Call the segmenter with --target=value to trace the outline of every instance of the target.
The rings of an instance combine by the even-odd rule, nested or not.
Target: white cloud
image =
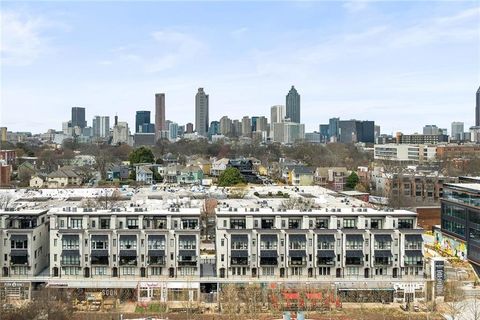
[[[25,66],[31,64],[42,55],[52,50],[49,39],[45,34],[46,29],[62,27],[65,28],[65,26],[39,15],[34,15],[23,12],[17,12],[10,10],[3,10],[0,12],[1,38],[0,44],[1,60],[1,64],[20,66]]]

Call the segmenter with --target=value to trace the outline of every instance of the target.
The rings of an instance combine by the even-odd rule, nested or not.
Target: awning
[[[232,234],[231,237],[231,241],[234,242],[248,242],[248,235],[244,234]]]
[[[137,257],[137,254],[136,250],[120,250],[120,254],[118,254],[122,257]]]
[[[364,239],[362,234],[347,234],[346,237],[346,241],[352,241],[361,242],[362,240],[362,243]]]
[[[148,240],[157,241],[161,241],[161,242],[163,241],[164,243],[165,239],[165,235],[161,235],[153,234],[152,235],[148,235]]]
[[[196,241],[196,236],[194,235],[179,235],[179,240],[182,241]]]
[[[137,237],[136,235],[120,235],[120,241],[136,241]]]
[[[334,250],[317,250],[317,257],[328,258],[335,258],[336,255],[335,254]]]
[[[92,250],[91,252],[91,256],[94,257],[105,257],[109,256],[108,250]]]
[[[61,255],[64,256],[80,256],[80,254],[79,250],[63,250]]]
[[[306,235],[302,234],[290,234],[289,237],[289,241],[292,242],[306,242]]]
[[[165,250],[148,250],[148,256],[153,257],[161,257],[165,256]]]
[[[189,256],[196,256],[196,251],[194,250],[179,250],[179,256],[185,257],[187,256],[191,257]]]
[[[364,256],[363,251],[359,250],[347,250],[346,253],[346,257],[353,258],[362,258]]]
[[[231,257],[248,257],[248,250],[232,250],[231,253]]]
[[[10,254],[10,256],[15,257],[24,256],[28,255],[28,254],[27,250],[12,250]]]
[[[405,250],[405,256],[410,257],[423,257],[423,254],[421,250]]]
[[[276,250],[261,250],[260,253],[260,257],[263,258],[277,258],[278,256],[278,254]]]
[[[306,256],[306,251],[304,250],[289,250],[289,256],[292,257],[298,258],[302,257],[306,257],[307,255]]]
[[[10,235],[10,240],[17,241],[26,241],[27,239],[27,235],[23,234],[14,234]]]
[[[92,235],[91,240],[94,241],[108,241],[108,235]]]
[[[63,235],[62,236],[62,240],[75,241],[75,240],[77,241],[79,240],[79,236],[78,234],[74,235],[69,234],[65,234]]]
[[[374,256],[377,257],[385,258],[386,257],[391,257],[393,256],[390,250],[375,250],[374,252]]]
[[[261,236],[261,241],[268,242],[277,242],[278,240],[278,239],[277,235],[273,234],[264,234],[262,235]]]
[[[391,242],[392,240],[392,236],[389,234],[376,234],[374,237],[375,241],[382,242]]]
[[[335,242],[335,238],[334,235],[330,234],[320,234],[317,236],[318,242]]]
[[[406,241],[411,242],[422,242],[423,240],[423,238],[421,234],[406,234],[405,237]]]

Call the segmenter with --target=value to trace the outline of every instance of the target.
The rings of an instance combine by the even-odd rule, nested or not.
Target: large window
[[[289,249],[292,250],[305,250],[306,248],[306,242],[304,241],[290,241],[289,244]]]
[[[412,229],[413,227],[413,219],[399,219],[398,222],[398,228],[401,229]]]
[[[382,229],[382,221],[383,223],[382,219],[371,219],[371,229]]]
[[[11,240],[11,248],[14,249],[27,249],[28,247],[28,241],[26,240]]]
[[[326,218],[317,218],[315,227],[318,229],[324,229],[328,228],[328,219]]]
[[[231,249],[238,250],[247,250],[248,248],[248,242],[238,241],[232,241],[231,245]]]
[[[66,239],[62,239],[62,249],[66,250],[70,250],[79,249],[79,239],[77,238],[70,238]]]
[[[346,243],[346,249],[349,250],[359,250],[363,249],[363,241],[353,240],[347,240]]]
[[[465,209],[457,206],[451,205],[446,205],[441,209],[443,209],[443,213],[448,216],[449,216],[463,220],[465,220],[466,216],[466,214]],[[480,217],[478,220],[479,222],[473,221],[471,215],[470,219],[474,222],[479,223],[480,221]]]
[[[290,218],[288,221],[288,225],[289,229],[301,229],[302,222],[302,218]]]
[[[276,250],[278,242],[276,241],[266,240],[262,240],[260,243],[260,249],[263,250]]]
[[[405,256],[405,265],[423,265],[423,258],[420,256]]]
[[[230,228],[233,229],[245,229],[246,227],[246,221],[245,219],[231,218],[230,221]]]
[[[317,244],[317,248],[321,250],[334,250],[335,241],[327,241],[319,240]]]
[[[343,222],[343,228],[349,229],[350,228],[356,228],[356,219],[345,219],[344,217]]]
[[[391,248],[391,241],[379,240],[381,241],[375,241],[374,245],[374,249],[377,250],[390,250]]]
[[[182,219],[181,224],[182,222],[182,229],[197,229],[198,227],[198,220],[196,219]]]
[[[179,242],[179,249],[182,250],[195,250],[196,248],[196,244],[197,244],[195,240],[182,240],[180,241]]]
[[[104,241],[93,241],[92,239],[91,244],[91,249],[96,250],[94,249],[101,250],[107,250],[108,248],[108,240]]]
[[[129,239],[131,238],[126,239],[122,239],[122,236],[120,239],[120,249],[123,250],[133,250],[137,249],[137,243],[136,239]]]
[[[265,218],[261,220],[261,228],[264,229],[272,229],[274,225],[274,219],[272,218]]]
[[[451,221],[446,219],[442,219],[442,229],[444,229],[446,231],[454,233],[463,237],[465,236],[466,230],[465,225],[457,222]]]
[[[138,229],[138,218],[127,218],[127,228],[130,229]]]
[[[153,239],[149,238],[148,243],[148,249],[153,250],[164,250],[165,248],[165,240],[159,239]]]
[[[82,219],[80,218],[72,218],[70,222],[70,225],[72,229],[82,229]]]
[[[78,255],[64,255],[66,256],[62,256],[62,264],[65,265],[80,265],[80,256]]]

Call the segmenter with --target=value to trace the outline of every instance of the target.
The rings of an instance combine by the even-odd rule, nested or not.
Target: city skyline
[[[61,123],[69,117],[71,107],[81,106],[87,109],[86,121],[98,114],[115,115],[133,125],[136,110],[155,110],[152,95],[156,92],[165,92],[168,97],[166,118],[181,124],[194,121],[195,113],[194,91],[203,86],[210,96],[209,120],[219,120],[223,114],[239,120],[244,116],[268,116],[272,105],[283,105],[286,92],[293,84],[302,94],[302,115],[307,131],[318,131],[318,125],[333,117],[345,119],[372,119],[382,127],[382,133],[419,132],[426,122],[449,128],[452,121],[464,122],[466,128],[475,124],[475,93],[480,82],[478,69],[479,41],[479,32],[476,23],[480,18],[480,9],[472,3],[389,3],[341,2],[335,3],[232,3],[177,4],[173,3],[85,3],[5,3],[2,8],[2,100],[1,125],[15,131],[45,132],[48,128],[59,129]],[[159,23],[154,13],[160,5],[165,12],[166,19]],[[82,15],[89,13],[91,24],[84,25]],[[225,17],[220,19],[212,8],[218,7]],[[169,17],[169,12],[182,12],[181,16]],[[293,18],[287,23],[281,18],[291,14]],[[253,9],[258,12],[251,17],[245,14]],[[117,19],[107,19],[107,12]]]

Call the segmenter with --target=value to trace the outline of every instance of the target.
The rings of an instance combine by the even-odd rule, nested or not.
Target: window
[[[108,240],[102,241],[93,241],[92,239],[91,244],[91,249],[95,250],[107,250],[108,248]]]
[[[27,249],[28,247],[28,241],[26,240],[11,240],[11,248],[14,249]]]
[[[221,254],[221,262],[224,262],[225,258],[225,255],[223,254]]]
[[[107,267],[94,267],[93,270],[93,274],[96,275],[106,275],[107,273]]]
[[[225,241],[225,239],[221,239],[221,245],[223,248]]]
[[[343,219],[343,228],[356,228],[356,219]]]
[[[150,238],[149,236],[148,243],[148,249],[151,250],[165,250],[165,242],[164,238]]]
[[[60,228],[64,228],[65,223],[64,219],[60,219]]]
[[[136,218],[127,218],[127,228],[130,229],[138,229],[138,219]]]
[[[57,239],[54,239],[54,244],[53,244],[55,248],[57,245]]]
[[[238,250],[247,250],[248,248],[248,244],[247,242],[237,241],[232,241],[231,245],[231,249]]]
[[[196,219],[182,219],[182,229],[197,229],[198,227],[198,220]],[[227,222],[228,221],[224,220],[224,227],[226,227]]]
[[[357,267],[348,267],[344,268],[346,269],[346,275],[349,276],[358,276],[359,274],[359,268]]]
[[[290,241],[289,244],[289,249],[292,250],[302,250],[306,249],[306,242],[302,241]]]
[[[398,219],[398,228],[401,229],[412,229],[413,227],[413,219]]]
[[[363,247],[363,241],[351,240],[347,240],[346,243],[346,249],[349,250],[361,250]]]
[[[57,254],[54,254],[54,262],[57,262]]]
[[[223,221],[223,227],[226,228],[227,228],[227,221],[225,218]]]
[[[300,218],[291,218],[287,221],[289,221],[289,229],[300,229],[302,225],[302,219]]]
[[[124,239],[120,238],[120,250],[133,250],[137,249],[137,243],[136,239],[132,239],[130,238]]]
[[[230,228],[233,229],[245,229],[246,227],[246,221],[245,219],[231,218],[230,221]]]
[[[151,275],[153,275],[160,276],[162,273],[162,268],[160,267],[151,267]]]
[[[332,268],[326,267],[319,267],[319,275],[328,276],[330,275],[330,269]]]
[[[382,229],[382,219],[371,219],[371,229]]]
[[[135,273],[135,267],[124,267],[120,268],[122,269],[122,275],[134,275]]]
[[[196,240],[181,240],[183,241],[179,241],[179,249],[182,250],[195,250],[196,248]]]
[[[82,229],[82,219],[77,218],[73,218],[71,219],[71,223],[70,227],[73,229]]]
[[[78,267],[71,267],[66,266],[68,267],[62,267],[62,271],[64,275],[79,275],[80,271],[80,268]]]
[[[383,250],[390,250],[391,248],[391,241],[387,241],[381,240],[379,241],[375,241],[374,245],[374,249]]]
[[[262,267],[262,275],[265,276],[274,276],[274,267]]]
[[[328,219],[322,218],[318,218],[316,219],[316,223],[315,227],[318,229],[324,229],[328,228]]]
[[[264,229],[272,229],[274,225],[274,219],[272,218],[263,218],[265,219],[261,219],[261,228]]]
[[[276,250],[277,248],[277,243],[279,243],[275,240],[272,241],[268,240],[261,240],[260,245],[260,249],[263,250]]]
[[[94,220],[92,220],[92,228],[96,228],[96,221]]]
[[[62,239],[62,249],[66,250],[70,250],[79,249],[79,239],[77,238],[66,238]]]

